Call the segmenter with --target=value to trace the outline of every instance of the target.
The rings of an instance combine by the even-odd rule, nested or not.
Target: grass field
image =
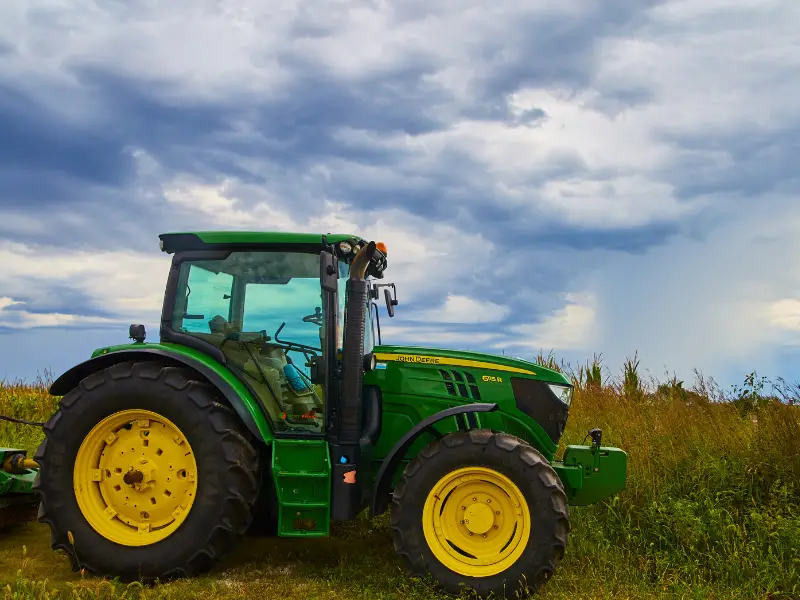
[[[690,598],[695,599],[800,598],[800,389],[783,381],[772,383],[751,373],[740,386],[726,391],[699,374],[689,390],[676,380],[642,382],[635,358],[627,362],[618,378],[603,378],[598,360],[575,371],[542,355],[538,361],[568,371],[578,386],[563,444],[581,443],[589,427],[603,428],[605,445],[619,446],[629,453],[629,485],[621,495],[599,505],[572,508],[572,529],[566,557],[554,577],[536,597],[546,599],[615,598]],[[206,577],[145,588],[89,578],[70,571],[65,557],[50,551],[48,528],[33,521],[0,533],[0,581],[6,598],[283,598],[287,600],[316,599],[448,598],[427,582],[409,578],[393,551],[387,515],[373,522],[365,520],[335,526],[331,538],[311,541],[246,537],[236,553]],[[33,385],[7,383],[0,385],[0,414],[42,421],[56,408],[43,380]],[[35,449],[42,435],[37,428],[3,422],[0,426],[0,445]]]

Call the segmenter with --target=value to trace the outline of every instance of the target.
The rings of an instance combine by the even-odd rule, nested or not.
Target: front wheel
[[[565,551],[569,529],[569,511],[566,496],[558,476],[543,456],[519,438],[486,430],[475,430],[450,434],[426,447],[408,466],[393,494],[391,517],[395,549],[407,562],[413,572],[420,575],[431,574],[444,589],[457,594],[464,585],[481,595],[511,593],[521,589],[536,590],[553,574]]]

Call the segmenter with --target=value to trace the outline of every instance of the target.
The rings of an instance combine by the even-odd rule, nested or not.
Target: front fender
[[[433,428],[434,424],[446,418],[456,417],[459,429],[466,430],[476,425],[475,412],[492,412],[498,410],[498,405],[494,403],[473,403],[453,407],[443,410],[424,419],[411,428],[394,446],[384,459],[375,479],[370,509],[372,517],[382,514],[388,507],[388,497],[395,473],[406,453],[420,435],[427,432],[437,437],[443,436]]]
[[[96,356],[71,368],[56,379],[49,389],[50,395],[63,396],[73,389],[87,376],[116,364],[127,361],[158,361],[170,365],[187,367],[199,375],[218,390],[236,412],[253,435],[258,439],[268,444],[272,442],[273,436],[268,424],[257,402],[247,388],[224,365],[210,364],[210,359],[204,361],[195,350],[178,351],[160,344],[153,344],[137,348],[133,345]]]

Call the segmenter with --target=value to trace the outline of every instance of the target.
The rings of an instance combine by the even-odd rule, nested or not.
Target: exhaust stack
[[[346,285],[346,308],[344,330],[342,377],[338,438],[340,443],[358,443],[361,433],[361,416],[363,372],[363,358],[364,336],[369,287],[365,279],[367,268],[376,248],[376,244],[371,242],[361,249],[351,263],[350,276]]]
[[[363,354],[366,316],[368,305],[369,286],[365,278],[367,270],[376,250],[376,242],[370,242],[361,249],[351,263],[350,276],[346,285],[346,305],[342,359],[342,372],[336,433],[330,447],[333,471],[331,517],[337,520],[351,520],[360,510],[363,497],[362,486],[370,483],[359,478],[361,458],[360,440],[362,431],[362,391],[364,371]]]

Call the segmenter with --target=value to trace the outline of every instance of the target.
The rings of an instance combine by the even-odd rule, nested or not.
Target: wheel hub
[[[521,491],[508,477],[486,467],[466,467],[448,473],[437,482],[430,491],[423,510],[423,531],[429,547],[439,561],[451,570],[462,575],[474,577],[488,577],[504,571],[520,557],[528,542],[531,522],[527,503]]]
[[[123,482],[130,487],[138,491],[144,491],[155,484],[156,471],[155,464],[147,459],[141,459],[136,466],[130,464],[127,471],[123,476]]]
[[[465,512],[465,523],[468,530],[474,534],[483,534],[490,530],[494,524],[494,513],[491,509],[488,504],[474,503],[467,508]]]
[[[106,538],[124,545],[146,545],[163,539],[172,533],[185,519],[196,495],[197,487],[197,467],[192,450],[178,428],[164,417],[148,411],[133,410],[117,413],[98,423],[86,437],[78,453],[75,464],[75,492],[80,508],[92,527]]]

